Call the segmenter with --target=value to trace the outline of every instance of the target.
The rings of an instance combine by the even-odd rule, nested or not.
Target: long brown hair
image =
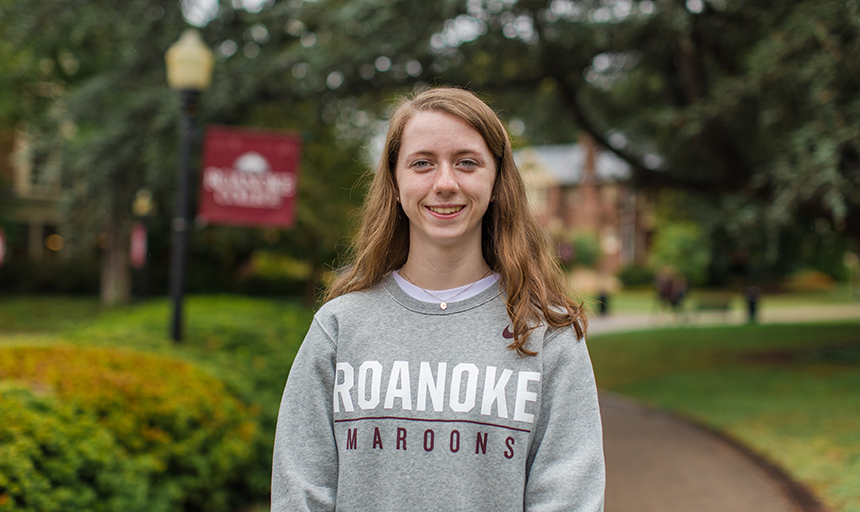
[[[510,138],[496,113],[472,92],[455,88],[435,88],[425,90],[412,98],[401,101],[392,114],[382,154],[360,214],[360,229],[352,244],[351,259],[326,293],[325,301],[345,294],[368,289],[377,284],[386,274],[403,266],[407,259],[409,248],[409,231],[408,220],[396,200],[397,190],[395,171],[405,125],[417,112],[444,112],[461,118],[481,134],[495,160],[497,170],[494,188],[494,198],[483,217],[482,236],[483,257],[489,266],[500,274],[506,297],[507,311],[512,323],[514,340],[508,347],[525,355],[537,354],[524,346],[533,327],[542,321],[556,328],[573,326],[579,339],[585,337],[587,320],[582,303],[577,304],[566,292],[565,281],[544,232],[537,222],[528,205],[523,181],[514,162]]]

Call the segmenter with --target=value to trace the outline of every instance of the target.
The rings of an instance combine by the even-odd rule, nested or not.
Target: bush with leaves
[[[243,500],[236,490],[250,459],[256,432],[255,414],[226,391],[221,381],[184,362],[127,350],[54,346],[50,347],[7,347],[0,349],[0,379],[17,381],[38,389],[48,389],[61,400],[66,400],[93,414],[131,456],[146,456],[153,465],[150,498],[170,502],[170,509],[218,511],[229,511]]]
[[[618,272],[617,276],[624,286],[632,287],[643,286],[649,286],[653,284],[655,276],[654,271],[649,267],[633,264],[622,267]]]
[[[704,283],[711,260],[711,254],[709,245],[698,225],[690,222],[672,222],[658,227],[655,234],[649,260],[650,265],[656,269],[670,269],[683,275],[689,283],[698,285]]]
[[[108,429],[98,423],[96,418],[72,405],[47,396],[38,396],[26,388],[9,383],[0,383],[0,504],[1,511],[30,511],[34,512],[67,510],[105,512],[145,512],[167,510],[165,502],[150,494],[150,477],[154,468],[153,462],[145,457],[132,457],[122,448]]]
[[[249,407],[258,426],[251,464],[243,473],[244,495],[254,502],[267,502],[270,492],[273,443],[279,405],[292,361],[312,320],[313,310],[295,301],[266,300],[232,295],[192,296],[186,300],[187,323],[186,335],[181,344],[174,344],[165,337],[165,319],[169,317],[170,305],[168,299],[158,299],[139,304],[132,308],[118,308],[105,311],[97,317],[81,324],[67,336],[69,340],[83,346],[126,347],[141,351],[165,354],[188,361],[224,382],[227,389]]]

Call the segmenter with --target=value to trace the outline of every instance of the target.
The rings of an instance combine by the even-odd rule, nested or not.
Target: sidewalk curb
[[[751,448],[741,441],[726,433],[679,414],[654,407],[624,395],[601,389],[599,394],[612,398],[615,402],[631,409],[639,410],[647,414],[656,414],[684,424],[718,439],[737,451],[773,479],[783,492],[797,512],[833,512],[824,505],[806,485],[796,480],[776,463]]]

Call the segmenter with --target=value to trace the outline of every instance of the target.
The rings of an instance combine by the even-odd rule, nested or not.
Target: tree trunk
[[[101,270],[101,303],[108,305],[126,304],[130,302],[131,292],[131,272],[129,266],[129,255],[130,229],[128,225],[113,220],[106,229],[109,236],[109,241],[103,255]]]

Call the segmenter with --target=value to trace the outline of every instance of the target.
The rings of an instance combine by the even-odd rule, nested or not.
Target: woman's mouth
[[[456,213],[462,210],[465,206],[444,206],[446,207],[438,206],[427,206],[428,209],[435,213],[442,215],[448,215]]]

